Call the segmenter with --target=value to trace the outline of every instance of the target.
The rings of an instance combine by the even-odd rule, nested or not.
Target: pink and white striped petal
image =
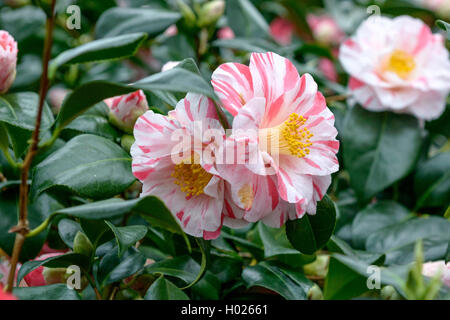
[[[238,113],[238,112],[253,96],[253,88],[252,77],[248,66],[236,63],[225,63],[218,67],[213,73],[211,82],[217,95],[218,95],[224,107],[234,116]]]

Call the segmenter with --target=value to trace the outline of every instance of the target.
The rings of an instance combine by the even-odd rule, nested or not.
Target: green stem
[[[196,238],[197,243],[200,249],[202,256],[201,264],[199,273],[194,281],[188,285],[182,288],[181,289],[181,290],[185,290],[193,286],[201,280],[206,272],[207,260],[207,255],[202,245],[200,244],[198,239]]]
[[[55,216],[56,215],[52,214],[50,216],[37,227],[30,231],[26,236],[26,238],[28,238],[36,236],[42,232],[46,230],[46,229],[49,225],[51,221]]]

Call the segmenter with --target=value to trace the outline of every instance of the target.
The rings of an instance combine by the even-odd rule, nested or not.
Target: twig
[[[346,100],[349,96],[349,94],[340,94],[342,95],[337,95],[326,97],[326,101],[327,103],[337,101],[341,101]]]
[[[28,177],[30,167],[38,149],[40,127],[41,125],[41,118],[46,95],[49,87],[48,76],[48,66],[50,58],[53,37],[53,33],[55,18],[54,12],[56,0],[52,0],[51,5],[51,14],[47,17],[46,26],[46,34],[44,43],[43,58],[43,72],[41,78],[39,97],[39,102],[34,130],[32,136],[32,141],[24,160],[21,171],[21,180],[19,200],[19,220],[17,226],[11,228],[10,232],[15,232],[16,236],[11,261],[11,267],[8,278],[7,292],[11,292],[14,285],[15,271],[26,236],[29,232],[28,213],[27,209],[28,201]]]

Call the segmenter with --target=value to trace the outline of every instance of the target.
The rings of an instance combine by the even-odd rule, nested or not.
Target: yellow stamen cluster
[[[386,71],[390,71],[395,73],[401,78],[406,79],[413,70],[415,69],[416,65],[414,58],[411,54],[401,50],[394,50],[386,62],[385,69]]]
[[[262,149],[272,154],[285,154],[295,156],[299,158],[304,157],[311,152],[308,147],[312,145],[310,139],[314,135],[303,125],[306,123],[307,119],[300,115],[294,113],[289,116],[288,120],[284,121],[283,123],[276,127],[261,130],[259,135],[260,145],[262,145]]]
[[[200,164],[192,163],[192,159],[188,159],[183,162],[176,165],[171,175],[175,179],[174,183],[179,186],[182,191],[186,193],[187,196],[196,196],[200,195],[204,193],[204,188],[207,186],[213,175],[205,171]]]
[[[295,113],[290,115],[288,120],[284,122],[284,126],[281,131],[282,136],[281,140],[285,142],[288,146],[290,153],[295,156],[300,158],[305,156],[311,152],[308,147],[312,145],[309,139],[313,136],[306,127],[302,127],[305,123],[307,119]]]
[[[238,191],[238,195],[242,204],[245,206],[244,209],[250,209],[252,206],[254,198],[254,194],[252,186],[248,184],[246,184]]]

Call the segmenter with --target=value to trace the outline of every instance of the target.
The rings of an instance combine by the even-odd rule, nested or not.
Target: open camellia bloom
[[[134,125],[138,117],[145,113],[149,109],[147,101],[145,96],[142,90],[138,90],[138,91],[125,95],[115,97],[105,100],[105,102],[108,106],[110,110],[110,114],[109,117],[111,122],[117,127],[127,133],[132,133]]]
[[[131,149],[133,174],[144,184],[141,196],[154,195],[161,198],[178,221],[186,233],[195,236],[210,239],[218,237],[223,223],[227,223],[230,217],[234,217],[233,206],[225,191],[225,183],[215,170],[213,158],[202,156],[206,154],[214,154],[226,134],[219,120],[214,104],[211,99],[198,94],[188,93],[186,97],[177,104],[176,109],[170,112],[168,117],[149,111],[140,117],[136,123],[134,130],[134,135],[136,140]]]
[[[429,120],[437,118],[442,114],[445,108],[445,101],[450,89],[450,65],[448,53],[444,45],[444,38],[438,34],[432,34],[430,28],[420,20],[407,16],[401,16],[393,19],[382,17],[371,17],[361,25],[354,36],[343,43],[340,50],[340,60],[346,70],[351,75],[349,86],[355,100],[366,108],[375,111],[391,110],[395,112],[412,114],[420,119]]]
[[[336,154],[339,148],[339,143],[336,139],[337,131],[334,125],[334,116],[327,107],[323,95],[317,91],[317,85],[309,73],[300,77],[296,68],[290,61],[274,53],[252,53],[249,67],[241,64],[233,63],[222,64],[213,74],[212,83],[225,108],[235,117],[233,123],[233,132],[228,141],[233,140],[237,151],[240,144],[245,143],[249,154],[247,162],[235,169],[243,172],[232,177],[228,174],[225,179],[230,181],[235,199],[254,199],[253,203],[263,208],[258,211],[260,219],[268,219],[267,224],[280,227],[287,219],[295,219],[301,217],[307,212],[311,214],[315,214],[317,201],[322,198],[331,182],[331,173],[336,172],[339,166]],[[252,210],[246,201],[239,201],[235,203],[247,211]],[[261,183],[261,179],[253,176],[265,176],[265,183]],[[225,148],[230,149],[225,142]]]
[[[8,91],[15,79],[16,73],[16,69],[18,49],[17,44],[14,40],[12,36],[6,31],[0,30],[0,94],[6,93]]]

